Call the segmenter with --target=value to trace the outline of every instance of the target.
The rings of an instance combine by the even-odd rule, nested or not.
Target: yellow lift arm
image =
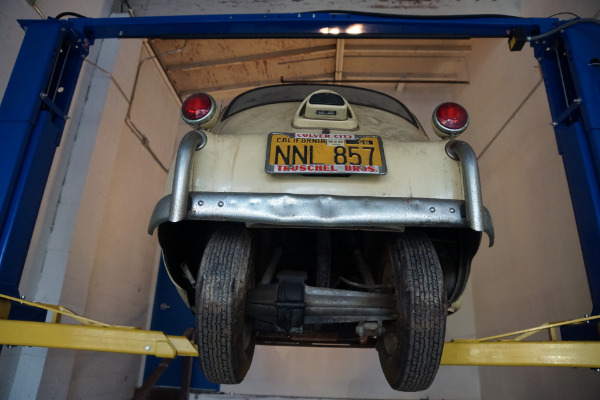
[[[445,343],[441,363],[445,365],[530,366],[552,366],[600,368],[600,342],[594,341],[563,341],[557,340],[556,329],[560,326],[595,322],[599,328],[600,315],[567,321],[554,323],[549,323],[533,328],[480,339],[466,340],[456,340]],[[549,341],[524,341],[522,340],[545,330],[548,332]]]
[[[136,354],[143,354],[152,355],[162,358],[174,358],[178,356],[199,356],[196,348],[185,336],[172,336],[156,331],[148,331],[130,327],[111,325],[80,316],[64,307],[39,303],[34,303],[0,294],[0,340],[0,344],[9,345],[60,348]],[[44,309],[53,313],[52,319],[50,323],[10,320],[6,319],[9,307],[5,304],[9,301],[13,301]],[[62,316],[67,316],[81,323],[83,325],[60,324]]]
[[[9,345],[46,347],[123,353],[152,355],[162,358],[174,358],[178,356],[198,356],[197,347],[184,336],[172,336],[156,331],[148,331],[130,327],[114,326],[80,316],[63,307],[26,301],[0,294],[0,344]],[[481,339],[467,340],[456,340],[445,343],[441,364],[446,365],[527,366],[554,366],[600,368],[600,342],[569,342],[557,340],[555,329],[563,325],[585,323],[600,322],[600,316],[596,316],[569,321],[549,324],[529,329]],[[8,320],[9,300],[44,309],[54,313],[50,323]],[[549,341],[521,341],[529,336],[548,329]],[[83,325],[61,324],[61,316],[69,316]]]

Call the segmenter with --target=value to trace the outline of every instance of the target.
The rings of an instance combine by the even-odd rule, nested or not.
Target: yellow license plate
[[[381,138],[373,135],[356,135],[349,133],[271,133],[268,138],[265,171],[271,174],[323,174],[327,175],[336,174],[340,175],[359,174],[384,175],[387,171]]]

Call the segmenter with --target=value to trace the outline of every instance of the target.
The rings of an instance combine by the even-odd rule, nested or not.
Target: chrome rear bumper
[[[490,213],[482,204],[477,160],[471,147],[464,142],[450,141],[446,147],[449,156],[458,160],[461,169],[465,200],[379,197],[369,197],[267,193],[235,193],[189,192],[190,169],[194,152],[205,144],[206,136],[201,131],[190,131],[184,136],[179,147],[173,180],[173,193],[162,198],[156,206],[147,231],[151,234],[160,223],[187,220],[204,220],[242,222],[249,226],[288,226],[402,231],[406,227],[444,227],[467,228],[488,234],[490,246],[494,243],[494,231]]]
[[[480,230],[475,229],[469,225],[464,201],[432,199],[364,197],[255,193],[224,193],[192,192],[187,195],[187,208],[184,220],[204,220],[242,222],[249,226],[288,226],[402,231],[406,227],[440,227],[469,228],[487,233],[492,245],[494,238],[491,216],[484,207],[478,225],[484,228]],[[151,234],[157,226],[170,220],[171,195],[167,195],[160,200],[155,208],[147,231]]]

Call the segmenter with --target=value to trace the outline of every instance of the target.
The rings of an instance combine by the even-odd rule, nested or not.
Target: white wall
[[[149,217],[156,202],[162,195],[166,174],[143,147],[128,127],[123,124],[127,104],[112,84],[104,108],[104,115],[99,130],[75,230],[61,303],[68,304],[75,296],[85,305],[84,315],[116,325],[145,327],[158,266],[157,238],[145,234]],[[170,162],[179,128],[178,105],[160,76],[155,65],[150,61],[142,64],[131,117],[132,122],[148,137],[150,146],[157,150],[159,159],[167,166]],[[77,352],[70,380],[68,398],[111,398],[128,397],[136,386],[141,356],[101,353]],[[121,41],[114,76],[126,93],[130,95],[139,59],[150,56],[144,49],[139,58],[141,41]],[[43,384],[56,378],[55,366],[61,362],[59,358],[46,363]],[[79,289],[82,281],[89,288],[82,298]]]
[[[65,177],[74,169],[69,167],[76,163],[77,156],[92,149],[87,140],[76,140],[88,86],[92,78],[92,68],[83,67],[66,127],[51,170],[21,282],[20,292],[29,299],[57,304],[60,296],[62,284],[62,273],[68,252],[68,242],[70,241],[72,220],[68,218],[69,213],[77,212],[78,204],[78,195],[82,191],[77,182],[80,175],[66,181]],[[0,398],[35,398],[47,351],[39,348],[4,349],[0,358]],[[3,54],[0,64],[0,93],[4,92],[24,34],[16,19],[37,19],[41,17],[24,1],[3,1],[0,10],[1,21],[0,26]],[[108,1],[100,1],[92,3],[80,1],[39,1],[38,5],[47,15],[54,16],[66,9],[86,15],[101,16],[107,15],[110,5]],[[100,46],[92,48],[88,59],[97,60]],[[84,162],[76,168],[83,172],[84,180],[87,166]],[[53,267],[44,269],[45,264]]]
[[[70,246],[60,303],[91,318],[117,325],[145,327],[158,263],[156,238],[146,235],[147,223],[156,199],[161,197],[166,174],[155,162],[124,123],[128,103],[105,74],[98,77],[111,86],[99,109],[102,114],[99,125],[95,127],[97,134],[88,172]],[[86,398],[110,398],[131,394],[136,385],[140,363],[140,356],[49,350],[40,389],[59,398],[77,398],[84,394]],[[137,108],[132,109],[132,120],[138,125],[144,126],[144,120],[154,120],[157,129],[143,129],[152,146],[164,136],[172,138],[177,131],[177,105],[160,78],[153,62],[142,65],[139,87],[155,91],[142,115]],[[115,79],[130,98],[142,43],[138,40],[120,41],[115,40],[110,42],[116,57],[114,67],[100,66],[113,72]],[[159,157],[168,164],[173,152],[173,144],[162,147]],[[148,57],[144,51],[142,57]]]
[[[494,247],[481,249],[475,259],[472,280],[477,336],[484,337],[536,326],[549,322],[579,318],[590,312],[592,308],[572,207],[561,157],[558,153],[544,86],[533,52],[529,47],[518,53],[508,53],[506,40],[476,40],[469,64],[472,84],[456,92],[456,98],[468,108],[472,117],[472,125],[464,136],[474,147],[478,155],[485,203],[493,215],[497,241]],[[600,390],[600,381],[597,373],[588,369],[556,368],[520,368],[480,367],[481,396],[486,399],[561,399],[565,398],[596,399]]]
[[[36,227],[20,290],[29,299],[63,305],[80,314],[112,324],[147,327],[158,262],[158,241],[145,232],[153,206],[162,195],[166,175],[125,124],[127,101],[107,75],[85,62],[70,114],[71,118],[55,160]],[[4,348],[0,358],[0,398],[24,399],[29,398],[129,398],[138,384],[141,356],[31,348]],[[150,60],[141,66],[136,101],[131,111],[131,119],[147,137],[150,145],[164,164],[169,166],[177,140],[181,135],[178,99],[173,96],[154,61]],[[139,59],[149,57],[140,40],[115,40],[97,41],[89,58],[111,73],[130,99]],[[94,17],[107,16],[113,2],[62,1],[49,4],[38,2],[40,9],[49,16],[67,10]],[[11,45],[18,49],[22,36],[15,19],[20,18],[40,18],[24,1],[11,2],[10,8],[0,8],[6,24],[0,24]],[[2,62],[0,80],[3,91],[13,66]]]
[[[505,40],[476,40],[468,62],[472,83],[455,91],[456,99],[466,105],[472,115],[472,124],[464,138],[472,144],[478,155],[483,188],[484,202],[493,215],[497,240],[494,248],[481,250],[475,260],[472,279],[477,335],[481,337],[537,326],[547,322],[579,318],[590,312],[592,307],[567,184],[561,157],[558,153],[545,91],[538,65],[529,46],[517,53],[508,52]],[[561,399],[565,398],[596,399],[600,390],[600,382],[597,373],[588,369],[554,368],[481,367],[480,374],[482,397],[488,399]],[[543,16],[562,11],[570,11],[591,18],[600,8],[600,3],[570,2],[568,8],[557,2],[523,2],[523,16]]]

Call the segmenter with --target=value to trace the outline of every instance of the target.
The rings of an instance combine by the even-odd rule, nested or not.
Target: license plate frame
[[[355,174],[380,176],[387,174],[387,170],[382,139],[376,135],[357,135],[350,133],[289,133],[273,132],[268,135],[265,167],[265,171],[270,174],[332,175],[348,175]],[[302,163],[297,163],[298,159]]]

